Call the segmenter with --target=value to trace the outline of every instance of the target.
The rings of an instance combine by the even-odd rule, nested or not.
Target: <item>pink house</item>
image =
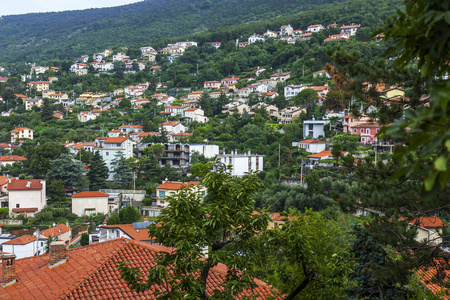
[[[372,143],[376,143],[377,139],[376,135],[377,135],[379,131],[381,126],[376,122],[372,122],[374,123],[363,123],[356,125],[353,126],[351,130],[351,134],[354,135],[360,135],[360,143],[365,144]]]
[[[365,123],[370,122],[370,117],[363,115],[359,118],[355,118],[353,114],[349,114],[349,115],[344,116],[343,121],[343,132],[351,132],[353,126]]]
[[[221,82],[219,81],[205,81],[204,84],[204,88],[218,88],[216,89],[220,88],[221,84]]]

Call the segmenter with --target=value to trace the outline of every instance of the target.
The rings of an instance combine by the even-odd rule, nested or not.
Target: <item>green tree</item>
[[[83,246],[89,245],[89,237],[88,233],[84,232],[84,234],[83,232],[80,238],[80,245]]]
[[[130,160],[125,158],[121,152],[117,152],[117,153],[114,159],[111,163],[111,165],[113,169],[113,178],[116,184],[117,184],[122,187],[127,187],[131,186],[133,179],[133,171],[132,166]]]
[[[393,254],[389,255],[371,236],[365,229],[360,226],[354,226],[356,238],[352,247],[352,251],[357,261],[355,272],[350,278],[356,283],[350,285],[348,291],[350,296],[356,299],[372,299],[375,297],[379,299],[405,299],[408,294],[412,294],[412,291],[408,291],[405,287],[409,284],[410,272],[409,270],[398,270],[398,263],[392,258]],[[402,281],[400,285],[398,283],[399,271],[401,272]]]
[[[107,225],[114,225],[121,224],[121,222],[120,218],[118,214],[113,214],[112,216],[108,218],[107,223]]]
[[[288,295],[283,299],[347,299],[346,289],[349,283],[348,275],[352,272],[354,264],[351,258],[349,235],[336,221],[326,219],[318,213],[307,210],[305,214],[296,213],[292,210],[289,217],[285,218],[286,224],[269,231],[261,237],[266,241],[267,247],[263,253],[269,257],[267,265],[263,265],[262,269],[267,274],[269,282]]]
[[[212,109],[209,95],[207,91],[203,91],[202,95],[198,101],[199,104],[201,109],[204,111],[205,116],[209,117],[213,116],[213,111]]]
[[[76,183],[81,180],[82,172],[82,166],[80,162],[74,159],[73,155],[64,153],[56,159],[51,162],[50,177],[56,180],[62,180],[65,187],[69,188],[73,188]]]
[[[157,289],[154,293],[157,299],[194,297],[198,299],[207,299],[206,290],[206,281],[212,268],[220,262],[227,264],[227,280],[223,286],[223,290],[214,290],[214,297],[218,299],[227,299],[232,295],[239,295],[243,289],[254,286],[253,275],[253,267],[255,263],[249,254],[256,249],[255,240],[256,233],[265,231],[268,223],[267,215],[262,214],[254,215],[254,203],[251,196],[260,185],[257,181],[257,177],[251,174],[245,178],[233,179],[223,166],[217,165],[217,171],[207,173],[202,181],[208,190],[208,196],[209,202],[203,203],[203,197],[197,190],[188,188],[170,198],[170,206],[164,209],[156,221],[157,225],[149,225],[149,236],[156,236],[156,241],[164,246],[177,248],[176,252],[166,253],[158,257],[156,265],[148,270],[148,277],[143,275],[141,270],[137,268],[128,268],[125,262],[121,263],[119,267],[123,278],[127,281],[132,289],[139,291],[144,291],[162,283],[168,288],[163,290]],[[202,256],[204,249],[208,249],[208,256]],[[237,251],[241,254],[236,256]]]
[[[47,189],[47,193],[49,197],[48,204],[66,202],[67,200],[64,187],[64,183],[61,179],[59,180],[53,181],[48,184]]]
[[[122,99],[119,103],[119,108],[122,109],[130,109],[132,106],[131,101],[129,99],[126,98]]]
[[[133,206],[128,205],[120,210],[119,213],[120,224],[131,224],[138,221],[140,215],[138,209],[131,207]]]
[[[317,92],[313,89],[307,88],[308,89],[304,89],[297,94],[294,98],[294,104],[297,106],[304,105],[308,106],[314,103],[318,100],[319,96]]]
[[[47,122],[52,120],[53,118],[53,108],[51,103],[49,99],[44,99],[43,102],[43,106],[41,110],[41,119],[43,122]]]
[[[66,147],[60,144],[51,142],[48,142],[41,145],[36,146],[31,157],[30,169],[34,176],[40,177],[46,175],[49,170],[50,170],[52,161],[59,157],[62,153],[67,153],[68,151]]]
[[[96,151],[94,154],[93,158],[89,165],[88,170],[87,176],[89,179],[89,186],[90,190],[98,190],[104,187],[105,185],[105,181],[108,177],[108,169],[99,152],[100,151]]]

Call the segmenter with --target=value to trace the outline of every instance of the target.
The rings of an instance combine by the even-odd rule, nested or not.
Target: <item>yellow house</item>
[[[11,135],[11,143],[14,143],[20,139],[32,139],[33,141],[33,134],[34,130],[25,127],[21,127],[19,128],[15,128],[15,129],[10,131]]]
[[[178,193],[178,191],[184,187],[190,188],[192,187],[201,192],[201,196],[206,196],[206,188],[198,184],[200,183],[196,181],[184,182],[177,182],[173,181],[171,182],[167,181],[156,187],[156,200],[158,206],[162,207],[166,207],[169,205],[168,196],[173,196]]]
[[[28,83],[28,87],[29,89],[33,89],[39,92],[40,92],[44,91],[49,90],[49,85],[50,85],[49,81],[32,81]]]
[[[72,196],[72,213],[76,214],[80,217],[86,215],[94,215],[100,213],[105,214],[109,212],[110,208],[108,200],[109,194],[97,191],[83,191]]]
[[[404,89],[398,88],[390,88],[382,91],[381,93],[383,97],[389,99],[393,97],[401,96],[403,97],[405,96],[405,92]]]
[[[25,110],[32,110],[33,105],[34,106],[39,107],[39,108],[43,106],[43,100],[39,98],[27,98],[24,102]]]

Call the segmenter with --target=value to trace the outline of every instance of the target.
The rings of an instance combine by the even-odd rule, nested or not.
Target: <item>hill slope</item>
[[[343,2],[343,0],[184,0],[148,0],[142,2],[118,7],[51,13],[43,13],[8,16],[0,19],[0,54],[0,64],[31,61],[37,62],[78,56],[102,50],[107,47],[122,46],[150,41],[155,39],[185,35],[221,27],[240,24],[280,16],[291,15],[301,11],[310,10],[333,3]]]

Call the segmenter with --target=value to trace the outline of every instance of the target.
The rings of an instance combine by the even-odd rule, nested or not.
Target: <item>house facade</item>
[[[309,137],[313,139],[317,139],[321,137],[325,137],[324,126],[324,125],[329,123],[329,121],[327,120],[305,120],[303,123],[303,134],[304,138],[305,138]]]
[[[376,143],[377,139],[376,135],[377,135],[381,127],[377,122],[371,122],[366,123],[362,123],[352,126],[351,133],[353,135],[360,135],[360,141],[358,141],[362,144],[369,144]]]
[[[87,215],[93,215],[99,213],[105,214],[109,212],[109,208],[108,201],[109,194],[96,191],[85,191],[76,194],[72,196],[72,212],[80,217]]]
[[[108,179],[112,180],[114,175],[113,170],[114,169],[113,162],[117,157],[121,155],[127,159],[133,157],[133,142],[126,136],[123,137],[110,137],[103,139],[97,138],[96,141],[95,150],[98,150],[104,161],[109,171],[109,175]]]
[[[243,177],[246,173],[250,172],[263,171],[263,155],[253,154],[249,151],[248,153],[238,154],[237,151],[233,151],[229,154],[221,154],[217,155],[217,157],[221,163],[227,166],[230,165],[232,166],[232,170],[228,170],[232,176]]]
[[[187,189],[193,188],[197,191],[201,193],[202,196],[206,196],[206,188],[199,185],[199,182],[195,181],[185,182],[167,181],[156,187],[156,200],[157,206],[163,207],[167,207],[170,201],[166,198],[169,196],[174,196],[183,188],[189,188]]]
[[[28,216],[33,216],[40,211],[45,207],[47,203],[46,192],[46,184],[45,180],[37,179],[26,180],[10,179],[8,185],[8,193],[9,195],[8,200],[9,214],[14,215],[24,214]]]
[[[302,149],[305,149],[306,152],[313,153],[318,153],[324,151],[326,147],[326,143],[317,139],[306,139],[308,140],[304,140],[297,142],[293,142],[292,145],[294,147],[298,147]]]
[[[35,256],[46,253],[47,244],[46,239],[39,239],[34,236],[25,235],[5,242],[1,244],[3,252],[14,254],[17,259]]]

